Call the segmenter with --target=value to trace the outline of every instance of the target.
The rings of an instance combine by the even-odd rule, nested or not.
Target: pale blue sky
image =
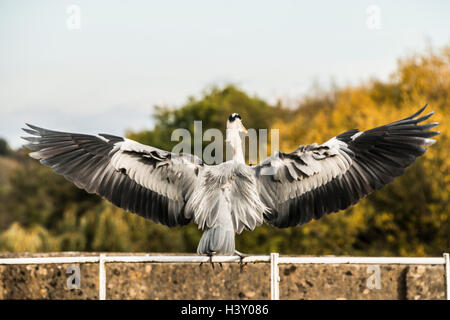
[[[317,82],[326,86],[332,79],[341,86],[367,80],[373,77],[384,79],[394,70],[398,58],[412,52],[424,50],[429,39],[434,47],[440,47],[450,43],[450,1],[241,1],[192,0],[188,1],[110,1],[0,0],[0,136],[6,137],[15,148],[21,144],[19,128],[26,122],[61,130],[92,133],[103,132],[122,134],[126,128],[137,129],[153,127],[150,115],[155,104],[180,105],[191,95],[198,95],[207,87],[214,84],[235,83],[251,94],[255,94],[271,102],[281,98],[291,103],[299,99]],[[67,8],[71,3],[81,7],[81,29],[69,31],[66,26]],[[371,30],[366,26],[367,16],[366,10],[369,5],[377,5],[381,11],[381,30]]]

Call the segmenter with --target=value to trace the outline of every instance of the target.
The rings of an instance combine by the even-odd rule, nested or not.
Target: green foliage
[[[65,210],[72,205],[76,205],[77,209],[77,214],[81,215],[88,208],[101,201],[97,196],[89,195],[84,191],[79,189],[59,175],[54,174],[49,168],[45,167],[38,162],[28,157],[24,151],[18,152],[22,157],[21,165],[10,174],[10,191],[8,192],[7,201],[1,204],[1,209],[7,213],[11,212],[14,216],[14,220],[19,222],[25,226],[40,225],[49,229],[53,229],[62,217]]]
[[[183,128],[189,130],[193,140],[194,134],[194,120],[202,120],[203,130],[204,131],[210,128],[216,128],[225,133],[226,125],[226,121],[231,113],[239,113],[244,120],[245,127],[259,129],[269,129],[274,121],[283,117],[290,113],[287,109],[284,109],[280,106],[271,106],[262,100],[256,97],[251,97],[234,86],[229,85],[222,89],[214,87],[204,93],[200,99],[190,97],[185,105],[180,108],[171,108],[155,106],[156,114],[154,115],[156,122],[154,129],[150,131],[134,132],[128,132],[127,136],[131,139],[166,150],[170,150],[179,142],[175,141],[171,141],[171,135],[174,129]]]
[[[2,138],[0,138],[0,156],[6,156],[10,154],[11,152],[11,151],[6,140]]]
[[[203,120],[203,129],[216,128],[224,131],[227,117],[234,112],[241,114],[247,128],[279,128],[282,151],[291,151],[301,144],[320,143],[348,129],[357,128],[364,130],[410,115],[427,102],[436,113],[432,121],[441,121],[439,141],[400,177],[384,189],[373,194],[347,210],[297,228],[279,229],[264,225],[251,232],[245,231],[237,237],[237,250],[265,254],[272,251],[288,254],[380,255],[438,255],[450,249],[450,153],[449,125],[444,120],[449,118],[450,92],[450,48],[445,48],[438,53],[432,51],[400,60],[397,69],[388,82],[374,81],[356,87],[336,88],[307,97],[293,110],[268,104],[258,97],[251,97],[241,90],[231,85],[223,88],[214,87],[204,92],[200,98],[191,98],[180,108],[155,107],[156,124],[152,130],[127,133],[128,138],[170,151],[177,142],[170,142],[171,132],[177,128],[186,128],[193,134],[194,120]],[[96,196],[87,194],[26,155],[22,150],[0,158],[0,228],[0,250],[13,251],[129,251],[160,252],[194,252],[202,232],[192,223],[187,226],[170,229],[119,209]]]

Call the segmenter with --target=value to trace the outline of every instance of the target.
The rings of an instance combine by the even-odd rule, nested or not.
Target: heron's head
[[[247,133],[247,129],[243,126],[242,121],[242,119],[240,115],[236,113],[234,113],[230,115],[227,122],[227,129],[238,130],[238,132],[240,132]]]

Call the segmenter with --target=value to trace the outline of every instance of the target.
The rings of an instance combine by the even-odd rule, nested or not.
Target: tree
[[[8,144],[6,140],[2,138],[0,138],[0,156],[5,156],[9,155],[11,151]]]
[[[221,89],[217,87],[213,87],[203,93],[200,99],[190,97],[184,106],[177,108],[172,108],[157,106],[155,108],[156,112],[154,116],[156,120],[155,129],[138,132],[129,131],[126,135],[130,138],[145,144],[167,150],[170,150],[179,142],[175,141],[171,141],[171,135],[174,129],[183,128],[189,130],[193,139],[194,133],[194,120],[201,120],[203,129],[216,128],[224,132],[226,128],[226,120],[231,113],[239,113],[242,117],[246,128],[263,129],[270,128],[273,122],[278,119],[288,119],[290,111],[280,106],[271,106],[260,98],[256,97],[251,97],[231,84]]]

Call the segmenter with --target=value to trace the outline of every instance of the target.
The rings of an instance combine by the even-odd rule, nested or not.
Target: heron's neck
[[[245,160],[242,147],[242,143],[240,135],[238,129],[227,129],[226,134],[226,141],[231,147],[233,154],[232,153],[233,158],[231,158],[235,161],[242,162],[240,163],[245,163]]]

